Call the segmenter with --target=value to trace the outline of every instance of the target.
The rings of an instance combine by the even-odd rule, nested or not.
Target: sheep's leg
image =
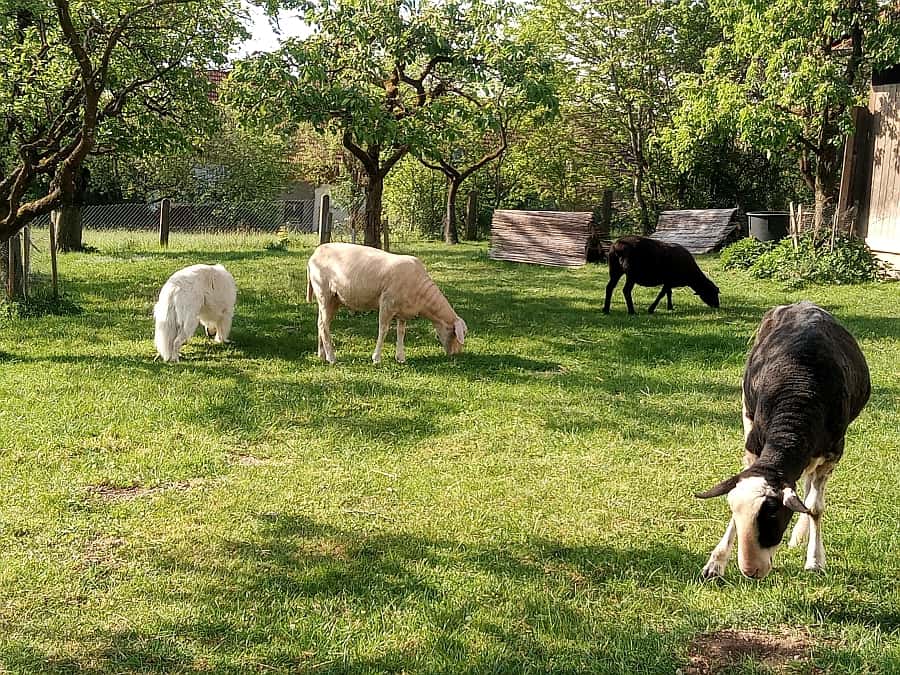
[[[610,313],[610,308],[612,295],[623,273],[623,271],[617,257],[611,254],[609,261],[609,267],[610,279],[606,287],[605,300],[604,306],[602,311],[606,314]]]
[[[398,318],[396,326],[397,339],[396,348],[396,361],[400,363],[405,363],[405,353],[404,344],[406,325],[406,321]]]
[[[318,326],[319,356],[331,364],[334,364],[336,360],[330,330],[330,324],[337,309],[337,304],[333,298],[318,298],[319,309],[317,322]]]
[[[214,341],[217,343],[224,343],[228,342],[233,318],[233,313],[227,310],[218,321],[215,327],[215,334]]]
[[[736,537],[736,527],[733,519],[731,519],[721,540],[712,551],[707,563],[703,568],[702,575],[703,579],[711,579],[724,576],[725,569],[730,558]]]
[[[792,531],[788,546],[791,547],[796,547],[803,543],[807,538],[809,526],[809,516],[801,513]],[[803,493],[805,500],[811,492],[812,479],[812,475],[807,475],[804,481]]]
[[[809,492],[805,496],[805,504],[811,513],[808,517],[809,529],[809,538],[807,549],[805,569],[812,571],[821,571],[825,569],[825,553],[822,535],[821,521],[825,506],[824,498],[825,486],[835,465],[830,463],[819,466],[813,475]]]
[[[197,330],[199,323],[199,318],[195,315],[187,319],[181,327],[173,343],[173,352],[177,357],[180,356],[180,350],[185,343],[192,337]]]
[[[634,282],[626,277],[626,282],[623,288],[623,294],[625,298],[627,307],[628,309],[628,313],[632,315],[636,313],[634,307],[632,297],[632,290],[635,284]]]
[[[673,301],[672,296],[672,287],[666,287],[667,305],[667,311],[673,311],[674,309]]]
[[[649,308],[647,313],[654,313],[659,303],[666,294],[667,290],[668,290],[666,286],[663,286],[658,295],[654,301]]]
[[[380,363],[382,355],[383,347],[386,336],[389,331],[391,323],[394,317],[392,313],[383,305],[379,308],[378,327],[378,334],[375,351],[372,356],[373,363]]]

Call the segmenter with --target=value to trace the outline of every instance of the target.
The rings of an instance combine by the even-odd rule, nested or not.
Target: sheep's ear
[[[454,330],[456,338],[461,344],[464,344],[465,338],[467,331],[467,327],[465,323],[461,317],[457,317],[454,323]]]
[[[721,482],[705,492],[695,494],[695,497],[702,499],[706,499],[725,495],[734,489],[740,479],[740,475],[735,475]]]
[[[798,497],[793,489],[787,486],[783,491],[783,504],[792,511],[799,513],[807,514],[811,513],[808,509]]]

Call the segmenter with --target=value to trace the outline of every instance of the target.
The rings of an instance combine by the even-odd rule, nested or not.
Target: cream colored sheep
[[[396,360],[405,362],[404,337],[407,320],[421,316],[433,322],[438,338],[448,355],[460,353],[468,328],[429,276],[421,260],[413,256],[392,254],[375,248],[345,243],[330,243],[319,245],[308,261],[307,301],[318,300],[318,355],[330,363],[336,361],[330,331],[330,324],[340,305],[356,311],[379,309],[378,336],[372,360],[380,363],[385,338],[393,319],[397,318],[397,337]]]

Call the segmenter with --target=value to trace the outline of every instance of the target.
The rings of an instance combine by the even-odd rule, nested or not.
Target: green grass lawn
[[[315,358],[315,307],[305,303],[307,245],[265,251],[266,238],[176,239],[165,253],[120,235],[88,240],[100,252],[61,257],[63,288],[82,314],[2,321],[0,340],[0,672],[576,672],[640,673],[705,672],[689,660],[698,642],[729,628],[802,644],[799,659],[755,654],[719,663],[734,672],[900,672],[900,284],[789,290],[721,269],[715,256],[701,261],[722,289],[722,309],[710,310],[688,291],[675,291],[676,312],[627,317],[619,288],[609,317],[599,312],[607,274],[603,266],[568,270],[490,262],[484,245],[407,244],[425,263],[470,330],[463,356],[447,359],[427,321],[410,322],[405,366],[393,362],[393,333],[380,366],[370,363],[376,332],[375,315],[340,313],[333,326],[338,363],[331,367]],[[766,308],[803,297],[826,306],[858,337],[873,374],[873,399],[850,430],[844,459],[830,482],[824,532],[829,570],[820,576],[803,572],[803,551],[781,549],[772,575],[760,582],[742,579],[733,560],[724,583],[701,584],[698,573],[728,520],[725,500],[698,501],[692,495],[738,470],[742,451],[739,384],[748,343]],[[240,287],[231,345],[219,346],[197,335],[174,367],[154,360],[151,311],[160,287],[172,271],[195,262],[223,262]],[[646,309],[657,289],[635,289],[636,306]]]

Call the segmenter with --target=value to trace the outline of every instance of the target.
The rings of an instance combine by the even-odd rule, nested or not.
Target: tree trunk
[[[649,236],[652,232],[652,226],[650,221],[648,205],[643,192],[644,186],[644,175],[643,168],[639,167],[633,178],[633,195],[635,202],[639,208],[642,232],[645,236]]]
[[[21,242],[20,234],[16,234],[0,246],[0,267],[3,273],[3,280],[6,290],[6,295],[9,300],[23,299],[23,272]]]
[[[57,212],[57,244],[59,252],[70,252],[83,250],[82,234],[83,232],[82,211],[80,206],[74,205],[63,205]]]
[[[456,218],[456,201],[461,182],[459,178],[455,177],[448,177],[446,209],[444,219],[444,241],[448,244],[459,244],[459,239]]]
[[[369,175],[369,179],[365,189],[365,222],[364,245],[381,249],[381,222],[384,184],[382,176],[374,175]]]
[[[470,241],[475,241],[478,237],[478,191],[473,189],[468,192],[466,205],[465,226],[465,238]]]

